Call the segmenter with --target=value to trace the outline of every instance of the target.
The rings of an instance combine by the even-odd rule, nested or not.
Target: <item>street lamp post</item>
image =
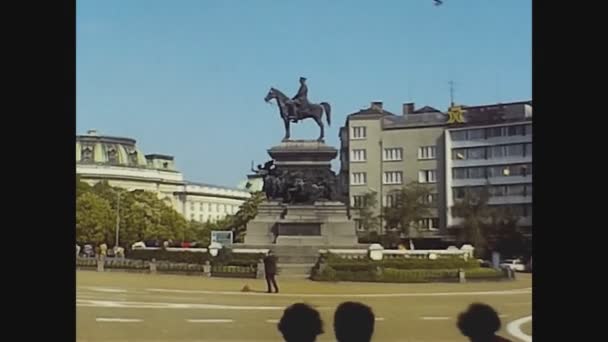
[[[120,220],[120,216],[119,212],[120,208],[120,197],[121,193],[119,192],[117,192],[117,200],[116,219],[116,225],[115,234],[116,232],[115,241],[115,246],[118,247],[119,245],[119,240]]]

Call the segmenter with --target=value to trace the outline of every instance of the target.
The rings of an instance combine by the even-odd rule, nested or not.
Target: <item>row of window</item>
[[[451,136],[453,141],[489,139],[498,137],[519,136],[532,135],[532,124],[524,124],[522,125],[515,125],[496,127],[479,128],[463,130],[452,131]],[[366,139],[366,126],[357,126],[352,128],[352,139]]]
[[[396,185],[404,183],[403,178],[403,171],[387,171],[383,173],[383,184],[388,185]],[[418,183],[437,183],[437,174],[436,170],[420,170],[418,176]],[[367,172],[353,172],[351,178],[351,185],[363,185],[367,184]]]
[[[514,184],[512,185],[494,185],[488,187],[489,195],[492,197],[515,196],[532,197],[532,184]],[[478,194],[485,188],[480,186],[481,187],[459,187],[453,189],[453,196],[455,200],[463,199],[467,193],[474,193]]]
[[[453,168],[453,179],[484,179],[498,177],[521,176],[527,176],[532,174],[532,166],[531,162],[526,164],[518,164],[494,166],[469,167]]]
[[[204,216],[204,215],[200,214],[199,217],[198,221],[200,222],[204,222],[209,221],[214,222],[218,220],[222,217],[224,217],[221,215],[209,216],[205,221]],[[196,216],[194,214],[190,214],[190,220],[192,220],[194,221]]]
[[[439,222],[438,218],[424,218],[418,222],[418,228],[422,230],[426,230],[435,231],[439,229]],[[356,229],[360,231],[361,231],[365,230],[365,226],[364,228],[362,224],[360,219],[355,219]]]
[[[393,207],[397,204],[400,199],[400,195],[398,193],[394,194],[388,194],[383,197],[383,201],[382,203],[383,207]],[[361,195],[353,195],[352,198],[351,204],[353,208],[359,208],[363,207],[367,204],[365,200],[366,200],[365,196]],[[437,204],[437,193],[431,193],[427,197],[423,199],[424,203],[429,204]]]
[[[464,160],[487,159],[493,159],[509,157],[523,157],[532,156],[532,143],[526,143],[524,144],[515,144],[503,145],[456,149],[452,150],[452,160]]]
[[[516,125],[497,127],[480,128],[463,130],[453,131],[451,133],[451,137],[453,141],[478,140],[484,140],[498,137],[519,136],[532,135],[532,124],[526,124],[524,125]]]
[[[198,206],[195,206],[195,203],[191,202],[190,205],[190,210],[193,211],[197,210],[205,212],[209,212],[229,213],[229,214],[237,212],[239,207],[235,205],[228,205],[212,203],[211,204],[207,203],[198,203]]]
[[[403,160],[403,148],[384,148],[383,153],[383,161],[399,161]],[[436,146],[423,146],[418,148],[418,159],[423,160],[429,160],[436,159]],[[351,152],[351,161],[356,162],[365,162],[367,159],[366,149],[353,149]]]

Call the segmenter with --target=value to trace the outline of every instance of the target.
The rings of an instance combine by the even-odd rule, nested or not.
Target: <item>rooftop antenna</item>
[[[450,90],[450,105],[451,107],[454,106],[454,82],[450,80],[449,82]]]

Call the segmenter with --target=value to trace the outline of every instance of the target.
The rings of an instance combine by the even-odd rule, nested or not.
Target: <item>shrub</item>
[[[96,267],[97,263],[95,258],[80,258],[80,257],[76,259],[76,266],[79,267]]]
[[[470,269],[465,271],[465,278],[473,280],[483,280],[485,279],[490,280],[494,280],[502,278],[506,278],[505,274],[502,270],[498,270],[491,268],[478,268],[476,269]]]
[[[150,261],[155,258],[158,261],[168,261],[178,263],[202,264],[211,259],[210,253],[178,251],[169,251],[161,249],[157,250],[152,250],[136,249],[126,252],[126,258],[133,259]]]
[[[157,266],[157,271],[162,272],[174,272],[195,273],[203,273],[203,265],[197,264],[180,263],[166,262],[158,262],[156,268]]]
[[[133,269],[144,270],[149,269],[149,263],[143,260],[118,259],[106,259],[104,263],[104,268],[117,269]]]
[[[386,268],[383,273],[379,281],[390,282],[409,283],[422,282],[441,281],[458,280],[458,269],[443,269],[421,270],[407,270]]]

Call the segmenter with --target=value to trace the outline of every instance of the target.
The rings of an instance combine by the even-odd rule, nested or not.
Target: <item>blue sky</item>
[[[144,153],[174,154],[178,166],[188,180],[234,186],[246,176],[252,159],[258,164],[268,160],[266,149],[280,142],[283,131],[277,108],[264,102],[263,98],[272,85],[291,95],[296,94],[299,76],[308,77],[309,99],[314,102],[328,101],[332,106],[332,125],[326,132],[328,144],[338,146],[338,128],[349,114],[367,106],[372,101],[383,101],[385,109],[399,114],[403,102],[415,102],[417,106],[429,105],[445,111],[449,103],[449,80],[455,81],[455,102],[470,105],[531,99],[531,0],[445,0],[443,6],[434,6],[432,0],[381,0],[377,1],[325,0],[288,1],[282,0],[77,0],[77,134],[95,128],[103,134],[135,138]],[[313,121],[292,126],[293,138],[315,138],[318,132]]]

